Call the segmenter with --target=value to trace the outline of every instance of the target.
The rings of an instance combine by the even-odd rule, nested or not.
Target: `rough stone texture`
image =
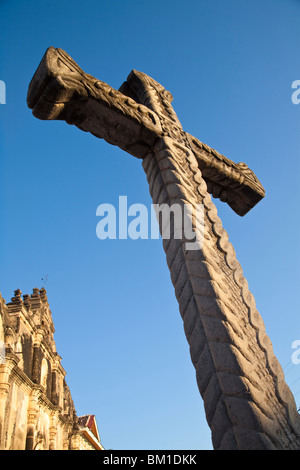
[[[54,450],[97,449],[102,447],[99,440],[95,436],[91,445],[92,434],[88,433],[79,425],[70,391],[65,380],[66,373],[61,364],[61,357],[57,354],[54,338],[54,327],[45,289],[34,289],[32,295],[21,295],[21,290],[16,290],[11,302],[6,304],[0,294],[0,340],[5,346],[4,353],[1,357],[0,364],[0,450]]]
[[[64,50],[49,47],[29,86],[27,102],[29,107],[33,109],[33,114],[40,119],[54,119],[63,120],[95,135],[139,158],[144,158],[160,136],[169,135],[179,142],[183,142],[191,147],[211,193],[230,205],[239,215],[243,215],[265,196],[264,190],[254,174],[244,163],[236,164],[205,144],[183,131],[179,121],[171,105],[172,95],[159,84],[146,75],[133,70],[118,91],[84,72]],[[150,95],[144,94],[143,89],[150,80],[155,86],[155,92]]]
[[[246,214],[264,195],[264,190],[254,174],[244,163],[236,164],[183,131],[179,121],[171,105],[172,97],[160,84],[141,72],[133,71],[118,91],[82,71],[74,61],[62,50],[49,47],[30,85],[28,93],[28,105],[39,119],[61,119],[95,135],[143,160],[142,164],[147,176],[151,195],[155,204],[190,204],[195,208],[198,203],[204,205],[204,242],[201,250],[186,250],[185,239],[164,239],[163,244],[187,338],[200,392],[204,402],[207,420],[212,432],[214,449],[299,449],[300,420],[292,394],[285,382],[283,372],[274,354],[261,317],[256,309],[255,302],[218,215],[209,193],[227,203],[240,215]],[[202,236],[192,217],[193,228],[199,241]]]

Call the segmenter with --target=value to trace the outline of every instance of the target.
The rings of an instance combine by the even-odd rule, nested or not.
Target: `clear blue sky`
[[[177,0],[127,1],[0,0],[1,40],[0,79],[6,82],[8,104],[0,105],[1,138],[0,187],[1,229],[0,233],[1,265],[0,291],[8,302],[18,287],[24,294],[44,285],[41,278],[47,275],[46,287],[56,329],[55,338],[78,414],[95,413],[104,447],[114,449],[211,449],[211,440],[166,262],[161,240],[99,240],[96,236],[96,207],[103,203],[117,204],[119,195],[126,195],[129,203],[151,204],[146,178],[139,160],[63,122],[43,122],[34,118],[26,105],[27,86],[46,49],[51,45],[66,50],[86,72],[118,88],[133,68],[147,73],[170,90],[174,97],[173,105],[185,130],[237,162],[242,161],[254,170],[266,189],[266,198],[242,219],[217,200],[218,212],[233,244],[279,360],[287,372],[286,378],[300,407],[300,366],[291,364],[292,342],[300,339],[299,316],[299,250],[300,105],[291,104],[292,82],[300,79],[299,54],[300,0]]]

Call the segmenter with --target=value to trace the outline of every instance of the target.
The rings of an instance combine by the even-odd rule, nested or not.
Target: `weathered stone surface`
[[[208,184],[210,192],[229,204],[240,216],[245,214],[265,196],[264,189],[252,171],[243,163],[236,164],[205,144],[182,130],[180,123],[171,105],[172,95],[151,78],[140,72],[132,71],[125,83],[120,87],[120,91],[115,90],[105,83],[84,72],[63,50],[50,47],[43,58],[29,86],[27,101],[29,107],[33,109],[33,114],[40,119],[56,119],[63,120],[95,135],[139,158],[144,158],[160,136],[167,135],[172,131],[172,137],[192,149],[197,161],[195,168],[199,166],[204,179]],[[148,95],[144,96],[141,84],[148,87]],[[168,123],[172,123],[172,129],[168,128]]]
[[[196,370],[197,383],[204,403],[215,449],[299,449],[300,420],[293,397],[285,383],[281,368],[277,367],[271,344],[240,266],[208,192],[228,203],[237,214],[244,215],[264,196],[264,190],[253,172],[243,163],[236,164],[183,131],[180,123],[171,105],[172,95],[154,80],[141,72],[133,71],[118,91],[84,73],[63,50],[49,48],[30,84],[27,103],[39,119],[62,119],[111,143],[142,159],[154,204],[166,203],[170,206],[175,203],[196,205],[202,204],[204,208],[204,241],[201,250],[186,251],[184,239],[162,240],[187,338],[190,346],[191,358]],[[193,218],[193,228],[199,243],[201,235]]]

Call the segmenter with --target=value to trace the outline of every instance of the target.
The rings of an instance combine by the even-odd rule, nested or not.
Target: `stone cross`
[[[204,209],[204,233],[200,234],[194,216],[192,222],[196,238],[201,236],[205,238],[200,250],[186,250],[184,237],[163,239],[163,244],[190,351],[191,359],[196,371],[197,384],[204,403],[207,421],[211,430],[213,447],[220,450],[299,449],[300,421],[293,396],[285,381],[282,369],[274,355],[272,345],[265,331],[264,325],[226,232],[223,228],[210,194],[226,202],[238,214],[243,216],[264,197],[264,189],[252,171],[243,163],[236,164],[183,130],[171,105],[172,95],[161,85],[143,73],[133,70],[118,91],[83,71],[65,51],[51,47],[46,52],[29,86],[27,102],[36,118],[63,120],[112,144],[141,159],[154,204],[188,204],[194,208],[201,203]]]

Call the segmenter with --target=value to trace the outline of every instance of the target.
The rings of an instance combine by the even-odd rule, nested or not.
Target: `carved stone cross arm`
[[[229,204],[238,215],[244,215],[265,196],[264,189],[252,171],[243,163],[235,163],[184,131],[171,105],[172,95],[162,86],[146,75],[140,72],[132,71],[127,80],[118,91],[101,81],[84,72],[65,51],[50,47],[45,54],[29,86],[27,102],[29,107],[33,109],[33,114],[40,119],[55,119],[62,120],[107,141],[111,145],[116,145],[137,158],[143,158],[163,135],[169,135],[171,129],[176,139],[188,144],[195,155],[209,192],[214,196]],[[143,95],[144,87],[148,93]]]
[[[83,131],[89,132],[97,137],[102,138],[112,145],[116,145],[135,156],[141,159],[162,133],[159,119],[150,109],[138,103],[101,81],[82,71],[73,59],[62,50],[50,47],[44,56],[29,86],[27,103],[29,107],[33,109],[33,114],[40,119],[51,120],[63,120],[70,124],[74,124]]]
[[[133,70],[118,91],[83,72],[73,60],[62,50],[49,47],[31,82],[28,93],[28,105],[39,119],[61,119],[95,135],[141,159],[154,204],[171,207],[175,204],[197,206],[202,205],[204,214],[203,243],[199,250],[186,250],[185,236],[163,238],[163,245],[195,371],[198,387],[204,402],[207,421],[211,429],[214,449],[299,449],[300,420],[292,394],[284,379],[282,370],[273,352],[272,344],[265,331],[263,321],[256,308],[255,302],[227,234],[223,227],[209,193],[227,203],[238,215],[245,215],[264,195],[264,189],[254,174],[245,164],[236,164],[184,131],[171,104],[173,96],[149,76]],[[194,218],[190,217],[197,241],[201,235]]]

